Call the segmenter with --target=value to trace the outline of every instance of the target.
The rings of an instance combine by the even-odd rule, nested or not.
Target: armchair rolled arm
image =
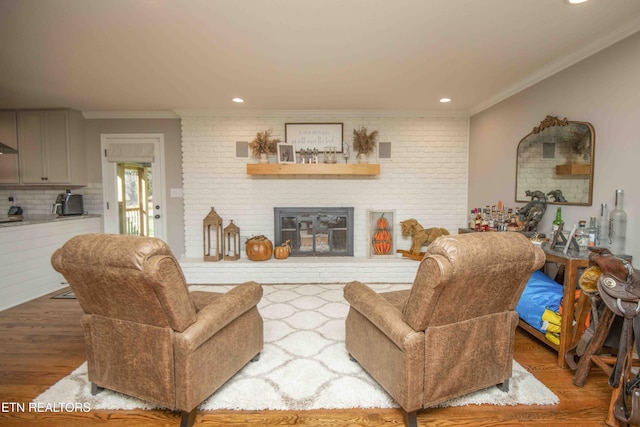
[[[263,294],[263,289],[258,283],[252,282],[247,282],[232,288],[232,289],[204,307],[197,314],[197,320],[181,333],[176,334],[177,343],[187,351],[191,351],[197,348],[223,328],[237,318],[258,304]]]
[[[352,308],[356,310],[364,316],[383,332],[392,341],[400,348],[405,350],[408,339],[411,335],[419,333],[403,321],[401,312],[394,307],[379,294],[361,282],[354,281],[346,284],[344,290],[344,297],[350,303]]]

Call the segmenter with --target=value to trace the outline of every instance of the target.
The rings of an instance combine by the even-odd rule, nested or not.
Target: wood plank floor
[[[57,413],[27,413],[11,410],[10,401],[27,403],[77,367],[85,360],[83,335],[80,323],[81,310],[76,300],[50,299],[50,294],[0,313],[0,402],[2,406],[0,413],[0,426],[90,426],[108,422],[114,426],[148,426],[179,425],[179,415],[170,411],[115,411],[93,410],[87,412]],[[418,416],[419,426],[562,426],[604,426],[610,394],[605,374],[597,368],[593,368],[585,386],[579,389],[571,384],[572,371],[557,368],[555,353],[519,329],[516,335],[515,359],[554,392],[560,399],[559,405],[502,407],[489,405],[436,409],[420,412]],[[351,409],[347,410],[282,411],[219,411],[198,413],[195,426],[282,426],[286,425],[327,426],[403,426],[403,417],[398,409]],[[451,374],[464,375],[464,371]]]

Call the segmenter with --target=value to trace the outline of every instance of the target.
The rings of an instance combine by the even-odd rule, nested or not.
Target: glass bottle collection
[[[469,228],[478,231],[508,231],[510,228],[517,229],[516,219],[518,215],[519,208],[515,208],[515,212],[512,208],[505,208],[500,201],[497,205],[490,206],[486,205],[484,209],[480,208],[471,209],[469,216],[468,223]]]
[[[626,239],[626,231],[627,215],[623,207],[623,189],[617,189],[615,193],[615,209],[608,215],[608,206],[606,202],[601,204],[599,217],[590,217],[588,228],[585,220],[579,220],[574,236],[581,252],[586,252],[588,247],[601,247],[608,248],[615,256],[624,254]],[[471,209],[468,220],[468,228],[477,231],[505,231],[518,230],[517,218],[519,213],[519,208],[506,208],[499,201],[497,206],[491,206],[487,205],[483,208]],[[562,208],[557,206],[555,218],[552,225],[552,238],[562,221]],[[564,233],[571,231],[564,227]]]

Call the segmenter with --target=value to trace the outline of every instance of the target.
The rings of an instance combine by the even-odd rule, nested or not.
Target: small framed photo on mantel
[[[296,164],[295,149],[295,145],[288,143],[277,143],[277,151],[278,163],[285,164]]]
[[[388,258],[395,257],[395,210],[368,210],[368,230],[367,234],[368,238],[368,257],[373,258],[379,257]]]

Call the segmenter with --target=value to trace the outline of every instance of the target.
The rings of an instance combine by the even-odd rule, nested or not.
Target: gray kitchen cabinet
[[[0,142],[12,148],[17,149],[18,147],[17,132],[17,113],[14,111],[0,111]],[[19,182],[18,154],[4,154],[0,156],[0,184],[18,184]]]
[[[20,183],[24,185],[54,185],[83,186],[87,184],[86,153],[84,143],[84,119],[80,112],[72,110],[20,110],[18,114],[18,136],[20,175]]]

